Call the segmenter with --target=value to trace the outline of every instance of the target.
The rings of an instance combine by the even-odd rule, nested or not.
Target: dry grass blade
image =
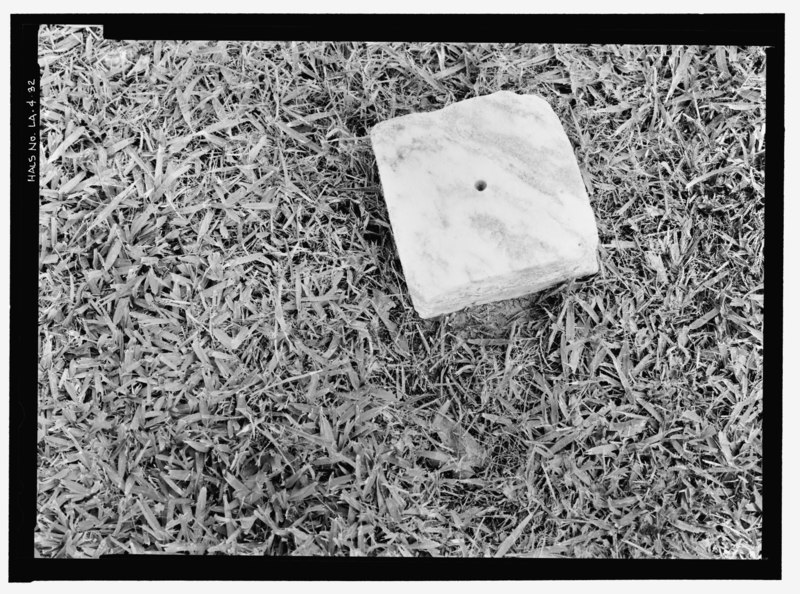
[[[525,519],[520,522],[508,536],[503,541],[498,548],[495,557],[500,558],[504,557],[516,543],[531,520],[535,516],[531,512]]]

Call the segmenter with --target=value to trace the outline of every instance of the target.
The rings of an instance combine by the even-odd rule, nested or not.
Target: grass
[[[96,28],[54,26],[41,28],[42,104],[39,319],[39,476],[36,554],[43,557],[94,557],[109,553],[687,558],[759,558],[761,554],[761,453],[765,51],[757,47],[717,47],[107,41]],[[394,245],[367,131],[380,120],[503,89],[543,95],[557,111],[576,150],[602,237],[600,274],[533,295],[424,321],[413,312]]]

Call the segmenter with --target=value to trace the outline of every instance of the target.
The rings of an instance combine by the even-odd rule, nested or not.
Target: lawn
[[[40,29],[42,153],[39,234],[39,449],[36,554],[42,557],[88,557],[125,552],[261,555],[761,558],[761,462],[765,52],[755,47],[582,46],[462,44],[106,41],[98,28],[51,26]],[[599,274],[523,297],[422,321],[413,310],[395,248],[368,133],[381,120],[505,89],[542,95],[557,112],[575,149],[600,232]]]

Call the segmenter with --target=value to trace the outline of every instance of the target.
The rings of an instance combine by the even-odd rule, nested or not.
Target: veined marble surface
[[[413,304],[421,317],[427,318],[454,311],[470,305],[521,296],[566,280],[598,272],[598,234],[594,217],[571,144],[559,120],[547,102],[538,96],[501,92],[466,100],[433,112],[412,114],[385,121],[372,128],[371,136],[392,229]]]

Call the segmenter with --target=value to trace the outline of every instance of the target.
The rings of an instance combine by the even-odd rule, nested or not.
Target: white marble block
[[[556,114],[545,100],[537,96],[502,92],[466,100],[433,112],[411,114],[381,122],[372,129],[371,136],[393,234],[414,307],[422,318],[429,318],[477,304],[512,298],[535,292],[562,281],[596,273],[598,236],[594,217],[573,150]]]

